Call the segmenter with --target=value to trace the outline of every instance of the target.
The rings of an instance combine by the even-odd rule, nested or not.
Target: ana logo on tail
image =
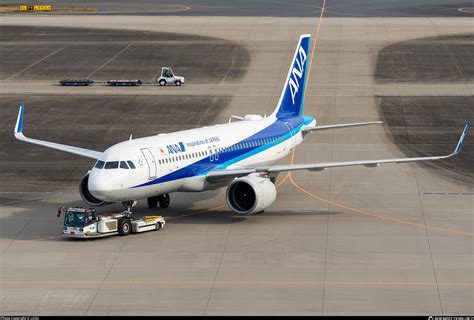
[[[303,111],[305,86],[307,79],[306,73],[308,68],[308,65],[310,54],[309,55],[310,34],[305,34],[300,36],[299,41],[295,49],[282,92],[278,103],[272,115],[273,116],[279,119],[286,119],[292,117],[300,116]]]
[[[291,92],[292,99],[293,105],[295,102],[295,97],[299,89],[299,81],[303,76],[303,72],[306,60],[307,60],[307,56],[305,51],[303,47],[301,45],[298,50],[298,52],[297,56],[295,60],[295,64],[292,69],[288,84]]]

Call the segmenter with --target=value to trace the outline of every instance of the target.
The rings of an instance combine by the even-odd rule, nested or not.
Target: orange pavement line
[[[324,0],[323,3],[322,7],[317,7],[321,9],[320,15],[317,26],[315,35],[312,49],[309,62],[308,69],[307,81],[305,85],[304,95],[306,95],[307,90],[306,90],[309,82],[309,78],[311,71],[312,67],[312,63],[314,59],[314,55],[317,42],[319,35],[320,28],[323,16],[325,10],[326,0]],[[286,182],[290,176],[290,170],[285,176],[276,186],[278,188]],[[295,150],[293,150],[290,163],[293,164],[295,155]]]
[[[278,188],[286,182],[290,176],[290,171],[288,171],[284,178],[276,185],[276,188]],[[291,157],[290,164],[292,164],[294,163],[295,151],[294,149],[293,149]]]
[[[467,232],[456,230],[439,227],[430,225],[413,222],[392,217],[373,213],[354,208],[341,204],[325,199],[304,189],[304,188],[297,184],[290,173],[289,178],[291,182],[297,189],[311,197],[317,200],[330,205],[358,213],[369,216],[392,222],[409,225],[421,228],[425,228],[437,231],[452,233],[474,237],[474,233]]]
[[[311,72],[312,64],[312,63],[314,59],[315,50],[319,35],[320,28],[323,16],[325,10],[326,0],[324,0],[321,9],[320,17],[319,18],[317,27],[315,35],[312,49],[311,58],[309,62],[308,71],[308,79],[305,85],[304,95],[306,95],[307,89],[306,91],[309,81],[309,77]]]
[[[474,287],[474,283],[458,282],[447,282],[443,283],[429,282],[417,282],[375,281],[223,281],[208,281],[174,280],[118,280],[102,281],[98,280],[70,281],[53,280],[49,281],[36,281],[0,281],[0,285],[215,285],[276,285],[336,285],[359,286],[449,286]]]
[[[388,221],[400,223],[414,226],[418,227],[427,228],[433,230],[446,232],[453,233],[470,236],[474,236],[474,233],[467,232],[455,230],[423,224],[408,221],[399,219],[392,217],[372,213],[357,209],[322,198],[306,190],[299,185],[295,182],[292,176],[292,172],[289,171],[282,181],[278,184],[278,188],[289,179],[294,186],[300,191],[317,200],[334,206],[355,212],[366,215],[382,219]],[[310,74],[316,46],[319,35],[320,27],[323,16],[325,9],[325,4],[326,0],[324,0],[323,4],[321,8],[321,12],[317,27],[310,60],[308,68],[308,80]],[[293,151],[290,164],[294,164],[295,151],[294,149]],[[305,96],[307,91],[306,89],[308,85],[309,81],[307,80],[305,88]]]

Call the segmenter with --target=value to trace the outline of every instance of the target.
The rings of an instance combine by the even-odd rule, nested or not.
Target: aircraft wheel
[[[170,203],[170,198],[169,194],[162,194],[164,195],[160,195],[159,198],[158,202],[159,202],[161,208],[168,208]]]
[[[124,219],[119,222],[119,234],[122,236],[126,236],[131,233],[131,224],[130,220],[126,219]]]
[[[156,208],[159,200],[158,197],[150,197],[147,199],[147,203],[149,207],[150,208]]]

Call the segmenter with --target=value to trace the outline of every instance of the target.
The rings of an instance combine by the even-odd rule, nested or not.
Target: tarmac
[[[180,17],[179,31],[172,23],[177,17],[121,16],[2,16],[1,27],[9,26],[9,36],[34,27],[31,38],[2,39],[2,56],[14,62],[1,64],[0,171],[0,314],[15,315],[462,315],[473,314],[474,286],[473,280],[474,190],[472,171],[473,137],[467,137],[462,156],[434,167],[408,164],[333,169],[318,173],[300,172],[279,176],[277,201],[263,214],[243,216],[231,212],[225,204],[225,189],[210,192],[171,194],[171,208],[150,210],[142,200],[134,211],[137,216],[160,214],[168,221],[163,231],[86,241],[72,241],[61,238],[62,220],[55,217],[58,206],[83,205],[76,187],[93,161],[15,141],[12,136],[19,103],[25,101],[25,135],[100,150],[125,139],[204,125],[227,122],[230,116],[252,113],[270,114],[278,99],[299,34],[312,33],[315,49],[305,101],[305,114],[314,115],[320,124],[385,120],[385,125],[326,131],[310,135],[284,163],[294,163],[388,158],[436,152],[448,153],[454,148],[466,118],[472,118],[473,79],[465,73],[473,67],[463,54],[451,59],[450,78],[412,78],[416,72],[394,75],[386,61],[398,61],[400,69],[409,71],[421,53],[406,47],[431,39],[447,44],[446,37],[472,34],[472,19],[459,17],[375,17],[369,18],[325,16],[317,17]],[[169,46],[185,60],[182,75],[192,79],[181,87],[140,86],[135,88],[87,87],[62,87],[55,85],[68,71],[65,42],[80,46],[90,55],[80,61],[81,54],[68,59],[75,64],[74,75],[97,77],[128,76],[151,78],[161,67],[161,53],[154,56],[152,71],[142,63],[161,45]],[[50,32],[71,34],[72,28],[88,26],[87,39],[56,38]],[[197,55],[212,55],[205,66],[193,65],[186,46],[195,46]],[[459,50],[445,45],[430,57],[434,64]],[[33,45],[36,55],[11,56],[19,48],[28,53]],[[120,204],[97,209],[101,212],[122,210]],[[472,41],[462,37],[453,42],[470,47]],[[407,52],[400,61],[396,45],[403,45]],[[434,66],[417,63],[422,74]],[[175,42],[168,39],[170,34],[181,34]],[[172,68],[181,72],[178,60]],[[442,110],[454,105],[453,112]]]

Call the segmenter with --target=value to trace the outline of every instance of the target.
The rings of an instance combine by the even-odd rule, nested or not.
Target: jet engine
[[[96,198],[90,193],[88,186],[89,177],[89,173],[87,173],[81,180],[80,182],[79,189],[81,197],[85,203],[86,202],[88,205],[95,206],[101,206],[106,204],[108,203],[104,201]]]
[[[275,185],[270,180],[270,179],[258,176],[246,176],[235,180],[227,189],[226,194],[226,201],[231,210],[240,214],[252,214],[262,212],[272,204],[276,200],[277,191]]]

